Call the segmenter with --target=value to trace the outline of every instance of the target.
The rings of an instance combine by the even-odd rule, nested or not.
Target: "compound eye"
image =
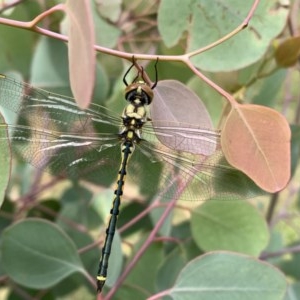
[[[125,94],[125,99],[129,102],[133,102],[136,98],[136,92],[134,89],[133,91],[129,91],[129,92]]]
[[[141,101],[144,105],[148,105],[151,104],[152,100],[152,98],[144,91],[142,91]]]
[[[143,91],[142,92],[140,95],[136,90],[134,90],[129,92],[125,95],[125,99],[129,102],[131,103],[133,102],[137,99],[139,99],[142,105],[149,105],[151,103],[152,99],[153,98],[150,98],[148,94]]]

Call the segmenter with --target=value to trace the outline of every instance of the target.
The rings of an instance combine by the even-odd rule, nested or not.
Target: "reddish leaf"
[[[231,165],[242,171],[246,174],[261,188],[269,192],[276,192],[284,188],[289,180],[290,176],[290,144],[291,134],[289,125],[283,116],[277,112],[269,108],[257,105],[241,105],[237,104],[231,111],[225,124],[221,138],[221,144],[226,158]]]
[[[81,108],[86,108],[91,101],[94,86],[95,76],[96,57],[94,48],[95,40],[94,28],[92,18],[92,14],[90,8],[90,1],[86,0],[79,1],[75,0],[68,0],[66,3],[66,9],[69,19],[69,43],[68,47],[69,51],[69,67],[71,88],[74,96],[78,104]]]

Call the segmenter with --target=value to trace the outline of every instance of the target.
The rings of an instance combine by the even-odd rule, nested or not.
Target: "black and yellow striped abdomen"
[[[101,291],[106,280],[107,274],[109,256],[110,256],[113,239],[115,233],[117,220],[119,213],[119,207],[121,203],[121,198],[123,194],[123,189],[125,181],[127,164],[131,154],[132,154],[134,147],[132,141],[127,141],[122,144],[122,159],[120,168],[118,173],[117,186],[114,192],[115,196],[110,214],[109,223],[106,232],[106,237],[104,245],[102,251],[102,255],[99,267],[97,278],[97,290]]]

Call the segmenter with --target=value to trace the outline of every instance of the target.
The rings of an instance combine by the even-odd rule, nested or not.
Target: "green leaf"
[[[87,229],[96,228],[98,229],[100,225],[99,216],[93,208],[90,208],[90,202],[92,198],[92,194],[90,190],[86,189],[85,187],[78,184],[74,184],[73,186],[65,190],[61,197],[61,209],[60,214],[61,220],[58,221],[59,226],[65,230],[69,230],[70,226],[63,221],[63,220],[67,219],[76,223],[80,223],[81,225],[86,227]],[[76,203],[76,205],[73,204]]]
[[[2,233],[8,226],[12,224],[13,220],[12,219],[7,217],[13,215],[17,210],[18,203],[9,200],[11,199],[7,198],[6,197],[7,201],[4,201],[2,207],[1,206],[0,221],[0,241],[1,239]],[[1,261],[1,254],[0,256],[0,277],[1,275],[2,266]]]
[[[294,278],[298,281],[300,280],[300,271],[299,267],[300,261],[300,253],[297,253],[297,252],[290,256],[288,260],[282,260],[279,264],[281,270],[288,276]],[[297,241],[289,245],[288,247],[295,247],[299,246],[299,240],[297,240]]]
[[[146,299],[149,297],[149,293],[146,290],[142,289],[135,285],[129,285],[122,287],[123,288],[117,290],[116,295],[113,297],[116,299]]]
[[[102,65],[98,62],[97,61],[96,68],[96,82],[94,87],[94,91],[93,95],[94,103],[100,104],[100,105],[104,103],[107,99],[109,88],[109,82],[108,77]]]
[[[286,69],[279,69],[278,71],[265,78],[258,81],[247,89],[246,96],[247,99],[251,99],[252,104],[264,105],[265,106],[274,107],[278,101],[278,98],[282,100],[282,95],[278,95],[284,83],[287,73]]]
[[[172,220],[174,214],[172,210],[164,220],[164,222],[160,228],[159,230],[159,234],[163,236],[170,236],[170,234],[172,227]],[[165,207],[155,207],[157,208],[151,210],[149,216],[154,227],[158,222],[159,220],[163,214],[165,210]],[[167,205],[168,199],[162,198],[160,202],[162,204],[163,204]],[[154,198],[151,203],[155,203],[156,199]]]
[[[7,134],[9,133],[5,130],[0,130],[0,164],[1,168],[0,185],[0,208],[2,204],[4,199],[5,193],[9,180],[10,176],[11,156],[10,146]],[[0,110],[0,125],[1,127],[5,127],[6,125]]]
[[[111,48],[115,47],[121,34],[121,30],[116,26],[114,26],[107,22],[102,18],[101,17],[96,10],[96,7],[92,7],[92,11],[94,22],[96,37],[96,44],[105,47]]]
[[[188,23],[189,17],[191,13],[193,0],[187,0],[183,1],[179,0],[162,0],[158,12],[158,28],[163,40],[168,47],[174,46],[177,44],[183,33],[188,27]]]
[[[118,22],[119,19],[121,14],[121,9],[122,1],[120,0],[111,0],[109,1],[99,1],[95,2],[96,7],[97,5],[97,10],[103,17],[108,19],[112,22]]]
[[[277,0],[261,0],[257,9],[247,28],[232,38],[212,49],[192,59],[196,66],[204,70],[213,71],[227,71],[240,69],[254,63],[263,57],[269,46],[273,38],[281,32],[285,26],[288,13],[288,9],[277,4]],[[194,23],[200,22],[200,26],[191,32],[191,40],[189,46],[188,51],[194,50],[209,44],[222,37],[238,26],[246,16],[253,1],[226,0],[228,1],[216,1],[214,6],[211,2],[203,1],[203,7],[204,13],[199,13]],[[199,29],[202,28],[201,35],[206,37],[199,40]],[[202,26],[201,22],[205,22]]]
[[[223,98],[216,90],[208,88],[206,83],[198,78],[199,77],[194,76],[187,82],[187,86],[193,90],[198,96],[202,101],[206,108],[209,114],[209,115],[213,122],[213,128],[218,128],[223,108]],[[215,73],[211,73],[213,74],[209,74],[210,78],[210,79],[215,80],[215,78],[217,74]],[[234,76],[230,76],[231,79]]]
[[[72,242],[69,237],[64,234],[58,227],[47,221],[43,221],[38,219],[28,219],[17,223],[6,229],[3,233],[1,246],[3,267],[9,276],[16,282],[25,286],[38,289],[43,288],[50,288],[71,274],[77,272],[85,274],[85,272],[75,246]]]
[[[162,264],[160,264],[160,267],[157,273],[156,280],[156,285],[158,288],[158,290],[163,290],[172,286],[174,283],[179,273],[184,266],[187,262],[187,260],[186,256],[182,247],[178,246],[164,259]]]
[[[282,274],[272,266],[268,264],[260,262],[257,260],[246,256],[223,252],[217,252],[202,256],[189,263],[181,272],[174,287],[169,292],[174,300],[184,299],[219,300],[227,299],[234,300],[279,300],[283,299],[287,286],[286,280]]]
[[[59,300],[57,299],[66,300],[70,299],[75,300],[82,300],[80,299],[89,300],[95,300],[95,289],[88,287],[90,286],[84,285],[82,283],[82,278],[79,277],[78,274],[74,274],[68,278],[67,279],[62,281],[59,285],[51,289],[52,293],[54,294],[53,299],[54,300]],[[44,300],[44,296],[43,299]]]
[[[294,282],[296,283],[291,284],[289,287],[285,300],[296,300],[300,299],[300,283],[298,282]]]
[[[266,223],[262,217],[252,205],[244,201],[208,201],[192,212],[191,224],[192,234],[197,245],[202,249],[206,251],[217,250],[229,250],[243,253],[251,255],[258,256],[263,249],[267,246],[269,239],[269,235]]]
[[[186,52],[194,51],[210,44],[225,36],[242,23],[251,8],[253,1],[228,0],[221,1],[219,0],[210,1],[202,0],[195,1],[163,0],[160,5],[158,19],[158,27],[163,40],[168,47],[176,45],[182,36],[184,31],[187,31],[187,39],[188,43]],[[277,0],[262,0],[259,5],[248,27],[233,37],[212,49],[192,58],[192,62],[200,69],[214,72],[236,70],[252,64],[260,59],[266,52],[272,39],[280,33],[286,24],[286,19],[288,15],[288,8],[278,5]]]
[[[139,260],[138,264],[135,267],[127,277],[124,284],[128,285],[139,286],[139,289],[149,291],[147,292],[152,292],[155,290],[154,287],[155,280],[159,266],[157,262],[161,262],[163,259],[163,248],[161,243],[157,242],[151,244],[151,246],[147,248],[147,250],[144,254]],[[143,239],[137,244],[135,244],[135,250],[138,251],[144,243],[146,241]],[[133,256],[132,259],[136,259]]]
[[[34,218],[46,219],[47,220],[53,222],[56,220],[57,215],[59,212],[61,208],[61,204],[60,203],[57,199],[51,198],[42,199],[44,200],[39,203],[39,206],[35,206],[31,208],[28,212],[27,217]],[[49,211],[53,212],[49,215]]]
[[[28,74],[30,69],[31,59],[34,49],[34,45],[36,34],[32,31],[22,29],[10,26],[0,26],[0,58],[1,72],[8,70],[17,70],[24,74]],[[23,5],[19,5],[15,6],[15,9],[12,14],[8,17],[13,20],[26,20],[30,19],[29,13],[31,6],[30,2]],[[31,3],[37,7],[38,7],[37,3]],[[4,5],[2,0],[0,5]]]
[[[12,289],[6,298],[4,298],[2,299],[9,300],[20,300],[20,294],[19,289]],[[38,293],[37,291],[32,289],[27,288],[22,288],[22,292],[24,296],[26,293],[26,295],[28,299],[34,299]],[[43,300],[53,300],[57,299],[55,292],[54,294],[52,290],[50,291],[43,291],[43,297],[42,295]]]
[[[110,261],[107,274],[108,274],[108,276],[106,282],[106,286],[113,287],[118,279],[120,275],[122,270],[123,260],[122,247],[121,249],[122,243],[121,238],[118,231],[116,231],[114,236],[111,253],[110,257]],[[99,260],[100,258],[101,253],[99,250]],[[105,238],[104,236],[103,239]]]
[[[33,86],[47,89],[47,91],[51,91],[57,93],[65,95],[71,95],[69,83],[68,60],[67,47],[62,43],[54,39],[50,39],[45,37],[41,37],[37,43],[31,67],[31,79],[30,81]]]

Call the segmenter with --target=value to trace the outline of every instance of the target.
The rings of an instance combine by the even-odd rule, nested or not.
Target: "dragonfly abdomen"
[[[121,202],[121,197],[123,194],[123,189],[125,181],[127,164],[130,156],[134,150],[134,146],[132,141],[125,141],[122,145],[122,159],[120,168],[118,173],[117,186],[114,193],[115,195],[113,202],[112,208],[110,212],[110,218],[108,226],[106,232],[106,237],[103,249],[102,250],[102,255],[101,260],[99,266],[97,277],[97,288],[98,292],[101,292],[106,280],[107,275],[108,263],[112,245],[113,239],[115,233],[118,215],[119,215],[119,209]]]

